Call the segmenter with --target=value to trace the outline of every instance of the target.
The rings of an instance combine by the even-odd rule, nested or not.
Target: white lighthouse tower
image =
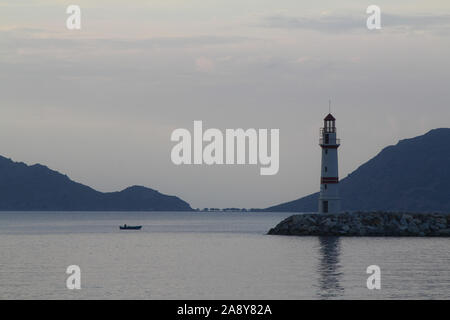
[[[340,144],[340,139],[337,139],[337,136],[335,123],[336,119],[329,113],[324,119],[324,127],[320,129],[320,141],[319,143],[322,149],[321,174],[321,178],[319,202],[319,213],[336,213],[340,212],[339,182],[338,173],[338,157],[337,150]]]

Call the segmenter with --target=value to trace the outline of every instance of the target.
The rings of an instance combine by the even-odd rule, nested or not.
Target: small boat
[[[125,223],[123,226],[119,226],[120,230],[139,230],[143,227],[141,226],[127,226]]]

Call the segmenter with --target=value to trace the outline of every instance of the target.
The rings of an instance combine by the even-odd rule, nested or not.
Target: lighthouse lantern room
[[[324,127],[320,129],[320,140],[319,144],[322,150],[321,171],[320,196],[319,197],[319,213],[336,213],[340,212],[339,182],[338,173],[338,157],[337,150],[340,145],[340,139],[337,138],[336,128],[335,124],[336,120],[330,113],[324,118]]]

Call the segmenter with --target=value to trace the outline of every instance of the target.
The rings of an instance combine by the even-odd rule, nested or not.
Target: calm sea
[[[379,299],[383,298],[406,299],[450,299],[450,239],[438,238],[332,238],[269,236],[264,233],[289,214],[275,213],[183,213],[179,212],[159,213],[99,213],[95,212],[73,213],[0,213],[0,299],[278,299]],[[78,265],[81,269],[81,290],[67,290],[65,269],[70,265]],[[378,265],[381,269],[381,290],[368,290],[366,268],[370,265]],[[143,225],[142,231],[119,231],[118,225]]]

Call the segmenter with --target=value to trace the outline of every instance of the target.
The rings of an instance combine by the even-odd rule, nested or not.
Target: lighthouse
[[[338,155],[337,151],[340,144],[340,139],[337,138],[336,126],[335,125],[336,119],[329,113],[324,119],[324,126],[320,130],[320,137],[319,144],[322,150],[321,171],[320,193],[319,200],[319,213],[336,213],[340,212],[339,182],[338,173]]]

